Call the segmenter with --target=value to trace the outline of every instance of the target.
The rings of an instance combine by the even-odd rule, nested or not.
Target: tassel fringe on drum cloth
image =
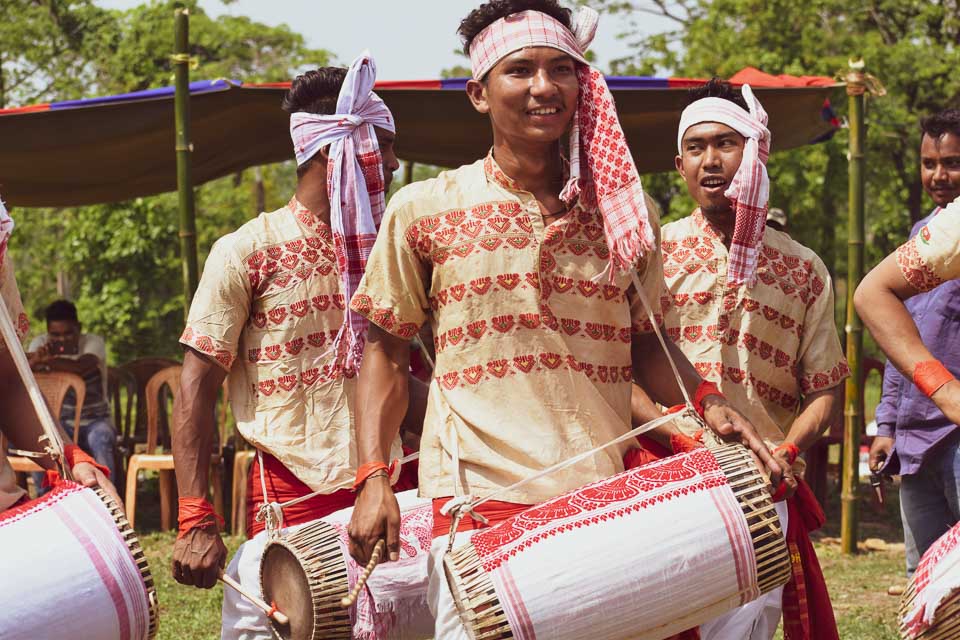
[[[0,549],[4,550],[3,578],[0,582],[0,638],[7,640],[36,640],[42,638],[71,638],[105,640],[151,640],[157,633],[159,608],[151,574],[144,554],[120,507],[100,489],[90,489],[64,480],[42,498],[22,504],[0,514]]]
[[[776,511],[751,453],[740,445],[722,445],[714,449],[698,449],[631,470],[538,505],[498,525],[474,534],[468,543],[446,554],[443,567],[463,622],[472,638],[531,640],[535,638],[610,640],[659,640],[703,623],[786,583],[790,575],[790,562]]]
[[[900,634],[906,640],[950,640],[960,637],[960,522],[937,540],[924,554],[902,600],[900,612]]]

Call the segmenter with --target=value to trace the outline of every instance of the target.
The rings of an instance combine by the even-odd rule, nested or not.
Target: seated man
[[[47,333],[37,337],[30,343],[28,359],[34,372],[60,371],[76,374],[83,378],[86,388],[85,397],[82,408],[79,434],[74,433],[75,426],[76,396],[72,389],[67,393],[60,412],[59,420],[67,434],[85,451],[89,453],[115,477],[115,458],[116,430],[111,420],[110,409],[107,399],[107,371],[105,342],[101,336],[82,332],[82,326],[79,321],[76,306],[67,300],[56,300],[45,309]]]
[[[30,451],[40,451],[40,439],[44,433],[26,388],[17,370],[9,347],[0,336],[0,405],[2,412],[0,431],[13,447]],[[14,326],[17,338],[22,339],[29,329],[29,321],[24,311],[15,278],[13,262],[6,253],[7,241],[13,228],[13,222],[0,200],[0,301]],[[76,481],[86,486],[101,486],[116,500],[117,504],[122,504],[113,487],[102,470],[93,464],[93,460],[75,446],[67,445],[64,452],[67,464],[71,468]],[[14,473],[6,459],[6,450],[0,447],[0,512],[27,502],[28,498],[25,491],[17,485]],[[54,462],[48,458],[40,458],[36,460],[43,468],[54,469]]]

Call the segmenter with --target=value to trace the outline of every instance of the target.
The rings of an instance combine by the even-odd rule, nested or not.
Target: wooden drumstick
[[[276,609],[261,599],[247,592],[241,585],[228,575],[221,573],[218,578],[225,584],[231,587],[264,612],[267,616],[272,618],[276,622],[281,625],[285,625],[289,624],[289,617]]]
[[[347,596],[341,599],[340,606],[345,609],[353,605],[367,581],[372,572],[378,563],[381,555],[385,547],[385,539],[380,539],[376,544],[372,553],[370,560],[357,580],[353,588]]]

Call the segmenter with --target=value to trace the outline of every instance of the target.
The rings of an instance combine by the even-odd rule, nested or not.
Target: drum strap
[[[278,539],[283,528],[283,509],[311,499],[317,496],[332,493],[341,489],[352,487],[354,481],[350,480],[340,485],[320,491],[315,491],[283,503],[269,502],[261,449],[257,449],[257,455],[262,494],[264,501],[259,508],[255,519],[259,522],[264,522],[267,533],[269,539]],[[391,467],[391,485],[396,483],[403,464],[419,459],[419,452],[414,452],[395,461]]]

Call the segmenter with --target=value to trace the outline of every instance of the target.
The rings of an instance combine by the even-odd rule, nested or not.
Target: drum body
[[[711,450],[705,448],[667,458],[592,484],[532,508],[500,524],[474,534],[469,542],[444,556],[444,570],[464,624],[472,638],[638,639],[657,640],[696,626],[786,583],[790,572],[789,557],[775,508],[751,453],[740,445],[723,445]]]
[[[272,603],[291,619],[289,626],[270,621],[275,637],[281,640],[295,640],[367,638],[431,638],[433,626],[427,603],[427,573],[433,526],[432,500],[416,498],[416,490],[396,494],[401,510],[401,548],[399,561],[378,565],[352,609],[340,609],[340,599],[347,595],[362,570],[349,556],[347,528],[353,509],[346,509],[316,521],[298,527],[290,534],[268,542],[263,551],[260,569],[261,592],[265,601]]]
[[[960,522],[937,540],[923,555],[902,599],[899,615],[900,635],[906,640],[951,640],[960,637]]]
[[[0,513],[0,549],[4,576],[0,583],[0,638],[7,640],[31,640],[56,637],[147,640],[155,637],[158,623],[157,597],[148,565],[137,539],[119,506],[101,490],[86,488],[72,482],[62,482],[43,497]]]

